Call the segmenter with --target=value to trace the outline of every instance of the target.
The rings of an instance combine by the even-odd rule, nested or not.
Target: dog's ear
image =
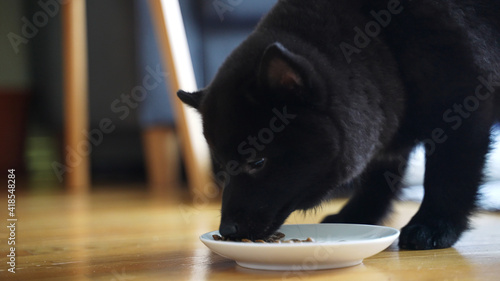
[[[312,66],[307,59],[291,52],[279,43],[273,43],[266,48],[261,60],[258,72],[259,85],[277,90],[294,91],[310,86],[309,84],[308,77],[314,71]]]
[[[177,91],[177,95],[183,103],[184,103],[196,109],[199,109],[202,99],[204,95],[203,91],[199,91],[191,93],[186,92],[181,90]]]

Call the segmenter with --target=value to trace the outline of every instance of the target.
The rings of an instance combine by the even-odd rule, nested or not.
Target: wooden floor
[[[350,268],[309,272],[271,272],[243,269],[234,262],[211,253],[198,239],[200,234],[217,229],[220,217],[218,202],[210,203],[202,196],[194,200],[150,195],[145,191],[121,191],[115,188],[115,191],[99,191],[85,197],[75,197],[61,194],[49,195],[17,194],[15,239],[16,243],[16,274],[8,272],[7,257],[9,251],[7,243],[8,229],[4,226],[0,228],[1,257],[0,280],[191,280],[195,281],[212,280],[438,280],[500,280],[500,214],[485,213],[474,217],[474,230],[467,233],[455,248],[429,251],[401,251],[394,245],[382,253],[365,260],[363,264]],[[328,212],[335,212],[345,202],[337,201],[315,212],[292,214],[287,223],[315,223]],[[413,203],[399,203],[396,209],[398,213],[388,225],[398,227],[404,226],[418,206]],[[1,216],[7,226],[7,207],[2,207]]]

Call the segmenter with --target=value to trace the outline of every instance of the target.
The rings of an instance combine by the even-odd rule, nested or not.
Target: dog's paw
[[[411,223],[402,229],[399,239],[399,246],[401,249],[418,250],[438,249],[452,247],[459,238],[462,231],[458,231],[447,223],[435,223],[431,224],[415,223]]]

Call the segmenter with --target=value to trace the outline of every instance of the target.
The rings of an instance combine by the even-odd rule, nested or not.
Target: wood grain
[[[18,194],[17,201],[18,226],[16,236],[17,274],[7,272],[6,264],[7,246],[7,229],[3,226],[0,231],[1,255],[0,280],[229,280],[497,280],[500,275],[500,215],[491,213],[478,214],[473,221],[474,229],[467,233],[454,248],[429,251],[401,251],[394,245],[385,251],[364,261],[362,265],[344,269],[313,271],[285,272],[270,272],[245,269],[238,266],[234,262],[211,253],[198,239],[199,235],[217,229],[220,217],[219,203],[210,203],[199,198],[192,201],[182,193],[161,197],[145,192],[117,190],[95,193],[85,196]],[[327,213],[335,212],[344,204],[344,200],[337,200],[312,213],[293,213],[286,223],[315,223]],[[387,224],[399,228],[408,221],[419,205],[413,203],[397,203],[396,214]],[[2,209],[2,217],[6,219],[6,211]],[[106,189],[99,187],[94,190]]]

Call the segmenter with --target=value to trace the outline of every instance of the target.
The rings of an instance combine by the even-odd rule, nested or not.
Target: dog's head
[[[225,62],[214,80],[207,88],[194,93],[178,92],[179,98],[188,105],[197,109],[202,114],[204,133],[214,159],[222,167],[214,176],[224,185],[220,231],[222,235],[234,238],[246,238],[255,239],[264,238],[274,233],[294,210],[311,208],[322,201],[334,185],[344,182],[363,168],[359,163],[364,156],[349,150],[355,143],[346,144],[345,129],[339,118],[329,114],[334,103],[326,92],[327,82],[321,76],[325,74],[318,70],[318,62],[314,63],[302,56],[293,53],[277,42],[266,47],[258,54],[249,58],[242,56],[253,52],[240,49]],[[349,115],[338,110],[337,115]]]

